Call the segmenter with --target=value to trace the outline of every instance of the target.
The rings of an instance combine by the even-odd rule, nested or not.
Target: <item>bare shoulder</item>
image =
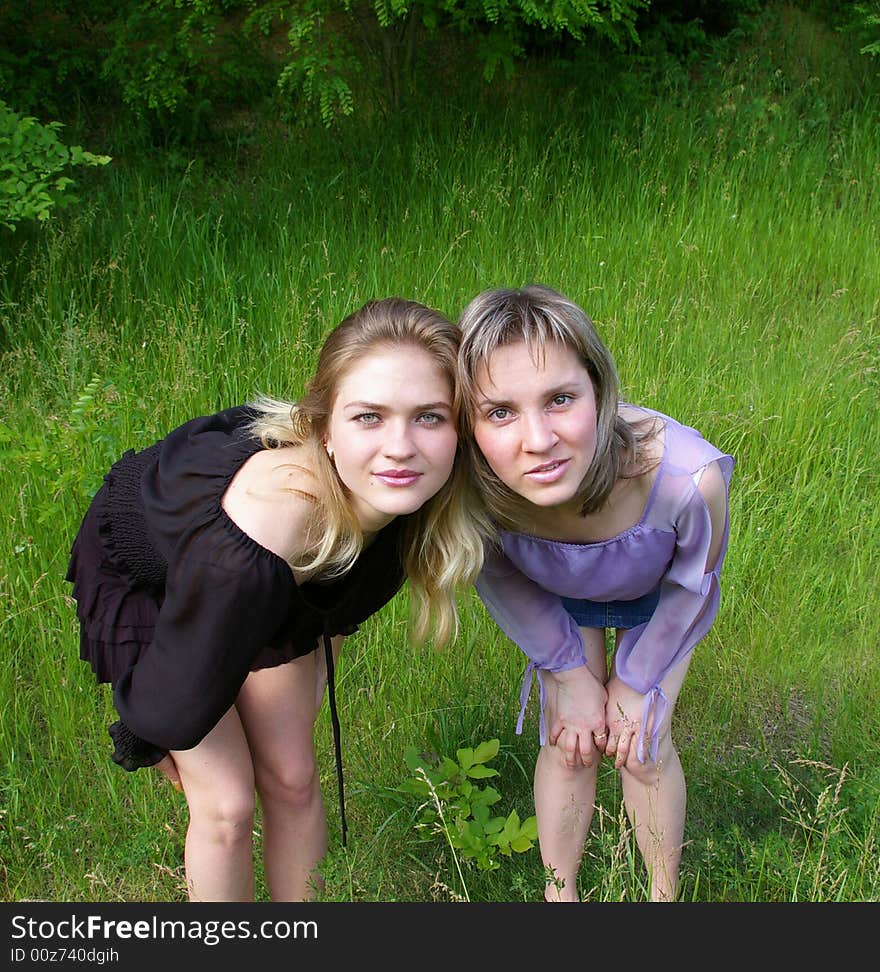
[[[694,473],[694,479],[713,517],[722,516],[727,504],[727,490],[725,480],[718,462],[714,460]]]
[[[718,462],[714,459],[696,472],[693,477],[708,509],[712,533],[707,562],[707,569],[714,568],[721,549],[727,518],[728,501],[726,484]]]
[[[309,538],[313,533],[319,501],[317,480],[312,470],[313,460],[307,447],[289,446],[281,448],[260,450],[246,461],[232,480],[222,499],[223,509],[238,527],[259,544],[291,563],[298,562],[309,545]]]

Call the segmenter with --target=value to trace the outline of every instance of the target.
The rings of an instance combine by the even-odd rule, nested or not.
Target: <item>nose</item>
[[[416,451],[413,440],[411,427],[408,421],[403,419],[389,422],[387,428],[387,436],[384,443],[384,453],[389,459],[402,460],[414,455]]]
[[[524,412],[521,419],[522,439],[522,449],[526,452],[540,453],[549,451],[557,442],[558,438],[552,426],[552,419],[542,411],[540,412]]]

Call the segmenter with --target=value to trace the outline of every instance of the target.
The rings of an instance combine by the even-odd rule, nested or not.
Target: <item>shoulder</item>
[[[261,449],[244,462],[230,483],[222,498],[223,509],[234,523],[256,542],[290,563],[299,561],[314,542],[320,507],[318,482],[313,472],[313,457],[308,446],[287,446],[273,449]]]
[[[710,461],[707,465],[698,470],[693,477],[699,491],[709,510],[714,525],[716,521],[725,519],[728,500],[728,492],[726,478],[718,461]]]
[[[650,440],[652,436],[660,446],[655,448],[669,470],[694,476],[711,464],[719,466],[725,481],[729,482],[734,462],[733,457],[718,448],[698,429],[660,412],[648,408],[631,406],[628,420],[633,427],[642,419]]]
[[[652,483],[658,468],[664,457],[666,449],[666,429],[667,417],[655,411],[631,403],[621,402],[618,411],[619,416],[629,427],[635,439],[635,454],[629,461],[629,475],[636,477],[644,476]]]
[[[174,429],[158,443],[159,447],[160,474],[165,477],[208,476],[227,475],[240,464],[243,458],[262,448],[261,443],[249,432],[253,417],[253,411],[246,406],[238,406],[209,415],[193,418]]]

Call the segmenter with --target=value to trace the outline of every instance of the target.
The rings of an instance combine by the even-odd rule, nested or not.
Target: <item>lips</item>
[[[533,481],[541,483],[551,483],[555,482],[563,476],[567,468],[569,461],[568,459],[560,459],[542,463],[526,471],[525,476]]]
[[[373,473],[374,477],[384,484],[393,487],[402,487],[409,486],[417,482],[422,474],[410,469],[387,469]]]

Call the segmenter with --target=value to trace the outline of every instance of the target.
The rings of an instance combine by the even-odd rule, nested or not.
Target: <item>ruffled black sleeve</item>
[[[237,528],[222,509],[222,496],[236,472],[262,446],[246,431],[252,413],[245,407],[237,407],[192,420],[172,431],[149,455],[149,462],[142,465],[137,504],[152,547],[167,566],[162,601],[152,643],[141,654],[136,664],[114,683],[114,701],[121,720],[110,729],[116,746],[113,760],[128,769],[156,764],[168,750],[188,749],[199,743],[232,705],[258,651],[273,641],[287,616],[296,586],[288,566]]]
[[[111,733],[118,747],[113,759],[128,769],[155,764],[167,750],[186,750],[198,744],[233,704],[258,651],[271,640],[286,617],[293,580],[288,568],[257,544],[245,538],[222,512],[216,520],[184,537],[169,564],[164,602],[160,611],[153,642],[114,686],[114,702],[122,722]]]
[[[167,751],[155,746],[139,737],[128,728],[122,721],[118,720],[108,727],[108,731],[114,743],[114,751],[111,756],[112,760],[126,770],[131,771],[155,765],[166,755]]]

